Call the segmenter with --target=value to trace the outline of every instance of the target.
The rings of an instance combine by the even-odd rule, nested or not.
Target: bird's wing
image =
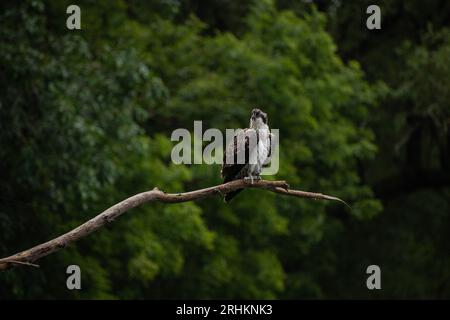
[[[227,145],[224,153],[221,173],[223,178],[225,182],[233,180],[243,167],[248,163],[249,159],[249,141],[256,141],[256,131],[253,129],[245,129],[243,130],[238,130],[234,136],[232,141]]]
[[[267,166],[270,162],[275,151],[275,150],[278,146],[278,140],[273,133],[271,133],[269,134],[268,155],[266,159],[263,164],[263,166]]]

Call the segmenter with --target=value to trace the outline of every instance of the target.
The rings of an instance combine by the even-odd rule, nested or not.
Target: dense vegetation
[[[437,298],[450,298],[450,156],[450,34],[447,28],[450,5],[444,1],[408,1],[381,1],[382,30],[370,31],[365,28],[365,1],[340,2],[238,1],[153,0],[77,1],[82,11],[82,31],[68,31],[65,24],[68,1],[4,1],[0,6],[0,171],[0,256],[6,256],[65,232],[129,195],[155,187],[172,192],[201,188],[220,182],[219,165],[174,165],[170,159],[172,130],[181,127],[193,130],[193,120],[203,120],[203,127],[234,128],[247,126],[250,110],[256,105],[268,113],[271,127],[280,129],[280,171],[276,177],[287,181],[297,188],[336,195],[352,203],[351,212],[336,204],[277,196],[260,190],[246,190],[228,205],[217,198],[175,205],[151,204],[134,209],[109,226],[71,246],[40,261],[41,269],[18,268],[0,274],[0,298]],[[82,267],[82,291],[67,291],[65,269],[72,263]],[[378,263],[382,270],[382,291],[369,291],[366,287],[366,266]]]

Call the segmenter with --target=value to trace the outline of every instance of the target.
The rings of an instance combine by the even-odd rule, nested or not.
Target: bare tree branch
[[[122,214],[131,209],[147,202],[159,201],[165,203],[177,203],[191,201],[217,195],[221,196],[231,191],[242,188],[262,188],[276,193],[304,198],[331,200],[339,201],[347,205],[344,201],[338,198],[321,194],[289,189],[289,185],[284,181],[275,181],[261,180],[257,181],[252,184],[243,180],[236,180],[227,183],[203,189],[182,193],[173,194],[164,192],[156,188],[150,191],[143,192],[130,197],[114,205],[93,218],[74,229],[54,239],[29,249],[2,259],[0,259],[0,271],[8,269],[15,266],[22,265],[40,267],[32,262],[34,262],[39,259],[63,248],[95,231],[108,223],[113,221]]]

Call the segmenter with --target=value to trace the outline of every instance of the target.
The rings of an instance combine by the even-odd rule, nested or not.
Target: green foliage
[[[174,205],[153,203],[135,208],[110,225],[74,245],[41,260],[41,270],[13,269],[0,278],[0,296],[10,298],[251,298],[306,298],[329,297],[343,289],[345,280],[360,272],[355,263],[351,275],[330,285],[330,277],[335,277],[354,261],[349,257],[340,257],[347,239],[346,229],[355,234],[359,226],[368,226],[383,209],[360,167],[374,157],[379,147],[375,143],[375,135],[367,120],[376,112],[379,99],[386,96],[413,100],[415,108],[408,111],[419,117],[431,117],[436,128],[446,127],[448,92],[448,41],[431,51],[425,46],[410,50],[402,83],[394,90],[381,82],[367,83],[358,61],[342,61],[337,52],[337,46],[328,31],[326,16],[314,7],[298,16],[292,10],[279,10],[272,1],[254,1],[247,5],[227,4],[227,11],[246,13],[228,21],[220,28],[220,18],[208,20],[190,14],[190,1],[134,1],[82,2],[82,31],[66,31],[64,18],[67,1],[27,1],[11,4],[0,15],[0,124],[0,168],[4,176],[0,185],[0,256],[5,256],[67,231],[113,204],[131,195],[155,187],[171,193],[203,188],[220,182],[219,165],[174,165],[170,159],[172,130],[181,127],[193,130],[193,120],[202,120],[204,129],[215,127],[220,129],[246,127],[251,108],[258,106],[268,113],[270,127],[280,129],[280,171],[276,178],[288,180],[292,187],[336,195],[352,203],[353,210],[349,211],[335,204],[282,197],[260,190],[246,190],[228,205],[217,198]],[[83,271],[83,291],[73,292],[65,288],[65,268],[77,263]],[[437,105],[427,103],[430,99],[429,85],[439,80],[441,97]],[[422,238],[411,239],[407,232],[403,239],[413,249]],[[435,243],[443,244],[440,238],[422,244],[424,253]],[[425,67],[432,70],[421,78],[413,75]],[[396,288],[391,294],[403,296],[402,288]],[[218,2],[211,2],[207,8],[214,8]]]
[[[371,1],[335,2],[322,6],[330,18],[329,28],[339,47],[340,55],[347,59],[358,59],[370,80],[385,82],[388,87],[381,89],[387,93],[379,104],[379,108],[367,118],[367,124],[375,133],[378,152],[374,160],[362,162],[364,180],[374,188],[378,199],[383,202],[384,212],[369,222],[344,221],[345,232],[337,232],[334,228],[328,231],[329,236],[320,244],[320,252],[333,252],[332,259],[321,254],[311,259],[313,264],[328,263],[335,265],[335,269],[321,272],[324,291],[328,296],[342,298],[356,297],[409,298],[448,298],[450,293],[448,285],[448,248],[442,243],[449,243],[448,234],[441,227],[448,224],[449,214],[448,206],[450,181],[449,136],[448,124],[449,112],[450,65],[448,19],[450,8],[448,1],[433,0],[426,3],[422,1],[378,1],[382,15],[381,31],[368,31],[364,27],[366,17],[365,10]],[[377,293],[369,292],[362,286],[358,289],[347,285],[360,279],[356,277],[366,266],[374,263],[380,264],[383,274],[383,290]],[[360,208],[376,205],[369,200],[353,207],[354,215],[361,216]],[[350,242],[352,254],[348,254]]]

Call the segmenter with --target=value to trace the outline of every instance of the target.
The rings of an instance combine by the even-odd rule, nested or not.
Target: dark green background
[[[0,256],[7,256],[65,232],[126,197],[156,187],[169,192],[187,191],[220,183],[220,165],[174,165],[170,159],[172,130],[181,127],[193,130],[193,120],[203,120],[203,127],[234,128],[246,127],[251,109],[256,106],[268,112],[271,127],[280,129],[280,170],[275,178],[287,180],[294,188],[336,195],[351,203],[351,212],[340,204],[279,196],[260,190],[246,190],[228,205],[216,198],[174,205],[148,204],[132,210],[110,225],[74,245],[39,261],[40,269],[22,267],[0,273],[0,299],[48,298],[250,298],[450,298],[450,32],[450,2],[443,0],[377,1],[382,15],[381,30],[366,29],[368,1],[243,1],[157,0],[85,1],[80,1],[82,30],[70,32],[66,27],[66,8],[73,1],[1,1],[0,17]],[[66,266],[76,264],[82,268],[82,291],[69,291],[66,287]],[[374,263],[382,267],[382,291],[366,289],[366,267]]]

